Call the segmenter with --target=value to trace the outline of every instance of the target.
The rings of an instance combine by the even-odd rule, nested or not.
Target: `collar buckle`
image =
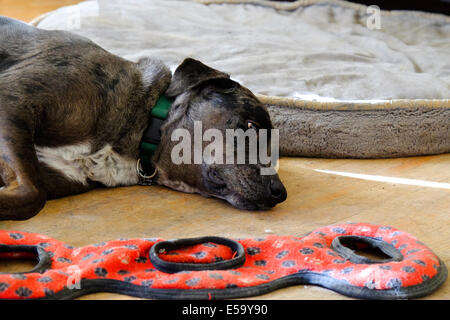
[[[148,125],[141,140],[139,152],[139,157],[136,166],[136,170],[139,178],[138,185],[150,186],[156,184],[155,176],[157,175],[157,169],[153,167],[151,160],[156,151],[157,148],[161,141],[161,134],[160,130],[164,122],[167,117],[173,101],[163,94],[158,99],[155,105],[151,110]],[[148,170],[153,172],[151,174],[147,174]]]
[[[146,186],[150,186],[156,184],[155,177],[157,173],[157,169],[155,167],[152,174],[148,175],[146,173],[142,168],[141,164],[141,160],[142,159],[138,158],[136,166],[136,169],[139,179],[138,185]]]

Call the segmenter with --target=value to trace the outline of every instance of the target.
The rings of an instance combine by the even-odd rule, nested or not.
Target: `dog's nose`
[[[272,177],[270,180],[270,189],[271,197],[275,204],[278,203],[282,202],[287,199],[287,194],[286,190],[284,186],[278,178],[279,177]]]

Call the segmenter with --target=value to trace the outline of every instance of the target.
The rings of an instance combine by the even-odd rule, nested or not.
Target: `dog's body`
[[[99,186],[133,185],[139,181],[136,167],[142,135],[148,124],[149,113],[160,95],[166,91],[176,100],[162,129],[161,146],[156,152],[153,163],[158,170],[158,183],[180,190],[226,199],[236,206],[251,209],[270,207],[286,199],[286,193],[277,176],[255,178],[244,186],[239,183],[228,182],[230,175],[253,176],[257,166],[225,166],[221,168],[201,165],[177,166],[170,162],[170,132],[179,127],[192,129],[192,120],[201,120],[208,123],[210,127],[238,127],[242,121],[255,115],[264,128],[271,128],[269,116],[251,92],[228,79],[228,75],[207,67],[192,59],[187,60],[177,69],[172,80],[172,74],[164,64],[155,59],[142,59],[136,64],[109,53],[87,39],[66,32],[40,30],[14,20],[0,17],[0,187],[0,219],[27,219],[40,211],[46,200],[87,191]],[[226,109],[217,107],[218,102],[227,105]],[[267,188],[270,196],[267,200]]]

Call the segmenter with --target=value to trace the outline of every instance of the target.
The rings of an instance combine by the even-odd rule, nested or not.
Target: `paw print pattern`
[[[9,286],[9,284],[4,282],[0,282],[0,292],[2,292],[6,290]]]
[[[314,253],[314,250],[310,248],[306,248],[308,247],[300,249],[300,253],[306,255],[310,255]]]
[[[125,277],[122,279],[126,282],[132,282],[136,280],[138,278],[135,276],[128,276],[130,277]]]
[[[146,264],[145,263],[147,262],[147,258],[146,257],[142,257],[142,256],[137,258],[134,260],[138,263]]]
[[[332,229],[334,233],[341,234],[345,234],[346,232],[346,230],[345,229],[340,227],[337,227]]]
[[[285,255],[289,253],[289,251],[288,250],[285,250],[278,252],[275,257],[276,259],[280,259],[284,257]]]
[[[415,268],[414,268],[410,266],[406,266],[402,267],[402,270],[405,272],[410,273],[414,273],[416,271]]]
[[[141,282],[141,285],[145,287],[151,287],[153,284],[153,280],[145,280]]]
[[[15,240],[19,240],[24,238],[24,236],[22,234],[18,233],[9,233],[9,237]]]
[[[42,242],[38,244],[38,246],[43,248],[47,248],[51,246],[51,243],[47,242]]]
[[[206,255],[206,253],[202,251],[198,252],[193,253],[193,256],[197,258],[198,259],[204,258]]]
[[[402,282],[401,280],[397,278],[393,278],[388,281],[387,286],[390,289],[398,289],[402,287]]]
[[[131,273],[127,270],[120,270],[116,272],[120,275],[125,275]]]
[[[229,273],[233,275],[238,276],[242,275],[242,273],[238,271],[232,270],[230,270]]]
[[[90,254],[87,254],[80,259],[83,261],[87,260],[93,257],[94,255],[92,253],[88,253]]]
[[[51,297],[55,295],[55,292],[52,290],[48,288],[44,288],[44,293],[46,297]]]
[[[348,274],[350,273],[355,269],[352,267],[348,267],[341,270],[343,271],[340,271],[344,274]]]
[[[255,262],[254,260],[254,265],[257,266],[266,266],[267,262],[266,260],[256,260]]]
[[[422,266],[426,266],[426,263],[424,261],[417,259],[416,259],[412,260],[412,261],[417,264]]]
[[[346,260],[340,259],[335,259],[334,258],[333,263],[338,264],[343,264],[347,261]]]
[[[42,283],[48,283],[52,282],[52,278],[48,276],[44,276],[35,280]]]
[[[73,262],[69,259],[64,257],[59,257],[55,260],[62,263],[67,263],[69,264]]]
[[[101,254],[103,256],[108,255],[114,252],[114,249],[106,249],[108,250],[104,250]]]
[[[98,264],[105,261],[104,259],[95,259],[90,262],[93,264]]]
[[[282,262],[282,267],[286,268],[290,268],[295,266],[296,264],[296,262],[292,260],[286,260]]]
[[[32,292],[29,288],[25,287],[20,287],[15,291],[17,295],[17,296],[22,297],[27,297],[31,295],[32,293]]]
[[[103,268],[97,267],[99,268],[95,268],[95,274],[98,276],[103,278],[104,276],[105,278],[108,273],[107,270],[104,268]]]
[[[191,278],[193,279],[186,280],[186,285],[192,287],[192,286],[196,286],[200,280],[200,278]]]
[[[259,247],[250,247],[246,249],[247,253],[247,254],[252,256],[253,255],[259,254],[261,250],[260,249]]]
[[[124,248],[134,250],[138,250],[139,248],[138,246],[134,245],[127,244],[123,246]]]

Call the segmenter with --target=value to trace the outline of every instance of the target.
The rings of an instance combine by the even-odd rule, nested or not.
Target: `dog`
[[[42,209],[47,200],[86,192],[95,188],[136,185],[148,175],[140,164],[140,146],[149,123],[149,114],[162,94],[173,100],[169,113],[159,128],[160,140],[151,159],[151,181],[176,190],[224,199],[237,208],[249,210],[266,210],[285,200],[288,193],[277,175],[260,175],[261,164],[173,164],[170,153],[176,143],[170,138],[173,130],[183,128],[192,132],[195,121],[202,121],[203,129],[216,128],[225,133],[225,129],[244,128],[248,130],[273,129],[268,112],[251,91],[232,80],[228,74],[211,68],[189,57],[172,73],[159,59],[143,58],[136,63],[121,58],[106,51],[88,39],[68,32],[42,30],[9,18],[0,17],[0,220],[22,220],[31,218]]]

